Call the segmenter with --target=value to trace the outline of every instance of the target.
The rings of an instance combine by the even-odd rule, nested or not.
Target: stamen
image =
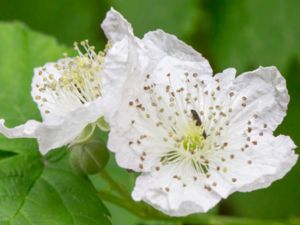
[[[40,95],[34,96],[37,101],[41,102],[41,106],[46,107],[46,112],[51,113],[51,110],[58,106],[60,107],[62,111],[69,111],[74,109],[80,105],[90,102],[102,96],[101,81],[101,77],[99,73],[107,51],[111,44],[109,43],[103,52],[96,53],[93,46],[90,46],[87,40],[81,42],[81,46],[84,50],[81,50],[77,42],[74,42],[74,48],[77,52],[78,56],[69,59],[65,53],[65,59],[53,65],[60,75],[60,78],[57,77],[45,68],[39,71],[39,75],[43,77],[42,82],[37,85]]]

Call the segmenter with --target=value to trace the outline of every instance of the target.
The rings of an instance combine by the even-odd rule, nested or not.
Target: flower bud
[[[94,174],[100,172],[106,165],[109,159],[109,153],[104,142],[102,140],[94,139],[90,139],[90,140],[84,143],[74,145],[70,147],[71,153],[70,157],[71,165],[79,172],[86,174]]]

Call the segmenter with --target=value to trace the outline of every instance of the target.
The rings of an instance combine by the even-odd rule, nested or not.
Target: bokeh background
[[[148,31],[160,28],[170,33],[174,34],[200,52],[210,61],[215,73],[219,72],[228,67],[235,67],[239,73],[262,66],[274,65],[278,67],[287,80],[288,87],[291,98],[287,117],[276,132],[292,136],[296,144],[300,145],[300,19],[300,1],[296,0],[149,0],[26,0],[0,0],[0,21],[20,21],[26,24],[32,29],[55,37],[61,43],[71,47],[73,42],[88,39],[100,50],[105,45],[106,40],[100,28],[100,24],[109,8],[113,7],[122,13],[132,24],[136,35],[140,37]],[[282,219],[292,219],[300,216],[300,163],[298,163],[284,179],[274,183],[270,188],[249,193],[236,193],[220,204],[214,213],[255,218]],[[112,205],[108,204],[113,216],[114,225],[164,224],[160,222],[145,222],[126,211]],[[127,174],[116,167],[113,158],[108,168],[117,177],[122,177],[125,182]],[[99,179],[91,177],[96,185],[101,185]]]

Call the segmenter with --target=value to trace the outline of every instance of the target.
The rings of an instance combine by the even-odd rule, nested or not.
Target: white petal
[[[109,12],[107,14],[105,19],[101,25],[101,26],[107,37],[107,38],[113,42],[117,42],[121,40],[126,36],[133,36],[132,26],[128,23],[120,13],[111,8]]]
[[[212,188],[225,199],[232,193],[236,191],[246,192],[268,187],[273,182],[281,178],[289,172],[296,162],[298,157],[294,151],[296,147],[292,140],[286,136],[282,136],[274,137],[270,134],[265,133],[263,138],[258,140],[258,144],[250,146],[243,151],[239,149],[233,150],[228,149],[220,153],[226,161],[222,163],[217,164],[221,169],[217,171],[214,167],[210,172],[210,183],[216,182],[217,186]],[[234,155],[234,158],[230,159],[230,155]],[[222,170],[226,167],[226,171]]]
[[[193,172],[189,173],[191,171],[185,171],[185,177],[180,174],[182,181],[175,178],[178,173],[174,170],[173,166],[166,166],[161,168],[159,172],[144,173],[138,177],[132,194],[133,199],[137,201],[143,200],[157,209],[171,216],[185,216],[193,213],[206,212],[218,203],[222,198],[216,193],[210,190],[205,189],[206,183],[206,178],[195,180],[193,178]]]
[[[101,99],[98,99],[94,101],[86,104],[82,106],[71,112],[63,118],[61,120],[57,120],[56,123],[50,122],[52,123],[43,123],[37,130],[37,134],[40,150],[44,154],[50,150],[56,148],[60,147],[64,145],[69,144],[77,137],[78,137],[83,130],[88,124],[96,122],[99,118],[103,116],[103,105]]]
[[[36,132],[37,128],[42,124],[40,122],[32,120],[27,121],[25,124],[17,126],[13,128],[8,128],[4,125],[5,121],[6,120],[2,119],[0,121],[0,132],[8,138],[32,138],[36,137]]]
[[[230,85],[231,87],[233,81],[234,81],[236,73],[236,70],[233,68],[229,68],[227,69],[226,69],[221,73],[216,74],[214,77],[216,79],[218,79],[223,89],[224,88],[230,88]]]
[[[263,174],[257,175],[258,179],[246,185],[244,185],[238,190],[245,192],[268,187],[273,182],[285,176],[291,169],[296,163],[299,156],[295,154],[294,150],[296,146],[292,140],[287,136],[280,135],[272,140],[271,145],[269,148],[260,149],[265,151],[264,153],[260,152],[260,154],[256,155],[254,160],[258,165],[258,167],[262,168],[256,171]],[[270,166],[274,168],[273,173],[265,173],[266,171],[263,172],[263,166]]]
[[[128,145],[129,140],[128,139],[123,137],[123,135],[118,134],[114,133],[116,132],[115,130],[111,130],[109,134],[109,137],[107,145],[108,149],[112,151],[117,153],[116,156],[116,160],[119,166],[123,168],[130,169],[136,171],[142,171],[139,167],[139,155],[132,150]]]
[[[67,64],[70,60],[70,58],[65,58],[53,63],[48,63],[43,66],[44,67],[35,68],[34,71],[34,76],[33,78],[31,88],[32,86],[31,93],[32,97],[39,109],[44,122],[45,121],[49,122],[52,120],[54,121],[59,118],[64,116],[67,112],[59,105],[53,97],[52,93],[49,91],[40,91],[40,90],[43,86],[45,82],[43,79],[45,79],[45,76],[40,73],[48,73],[46,74],[51,75],[52,75],[54,80],[58,80],[62,75],[60,71],[54,66],[56,65],[60,65]],[[51,113],[46,113],[47,110],[51,110]],[[43,100],[44,99],[47,101],[43,102]],[[70,108],[71,112],[72,108]]]
[[[138,65],[137,52],[135,45],[136,45],[136,41],[125,38],[123,40],[115,43],[108,52],[105,58],[103,65],[103,69],[102,74],[103,80],[102,84],[103,90],[103,99],[105,107],[105,117],[106,121],[110,123],[114,123],[113,117],[115,112],[118,108],[121,103],[126,88],[126,84],[130,84],[130,76],[132,76],[134,68]]]
[[[45,155],[49,150],[57,148],[70,143],[75,140],[74,139],[80,135],[83,130],[88,124],[96,122],[103,114],[102,100],[98,100],[94,101],[74,110],[64,117],[55,121],[51,121],[51,123],[44,122],[42,123],[32,120],[27,121],[25,124],[12,128],[7,128],[4,124],[4,119],[0,120],[0,132],[9,138],[37,138],[38,140],[40,152]]]
[[[235,119],[238,120],[241,118],[247,119],[255,113],[268,125],[271,130],[275,130],[277,126],[281,123],[283,119],[286,114],[287,106],[289,101],[289,97],[284,77],[279,72],[276,67],[261,67],[256,70],[242,74],[235,79],[234,84],[234,89],[237,93],[236,99],[241,98],[243,96],[247,97],[247,102],[246,102],[248,110],[237,110],[238,112]],[[252,115],[248,114],[247,116],[247,112],[252,112]],[[240,105],[239,101],[235,102]]]
[[[148,53],[152,61],[151,63],[155,63],[157,61],[162,59],[168,56],[180,60],[184,62],[190,62],[189,65],[198,69],[199,74],[207,74],[212,75],[212,70],[207,60],[199,53],[192,48],[192,47],[177,39],[176,36],[166,33],[160,29],[155,31],[149,32],[144,36],[143,41],[146,47],[146,50],[151,52]],[[170,70],[172,65],[169,65]]]

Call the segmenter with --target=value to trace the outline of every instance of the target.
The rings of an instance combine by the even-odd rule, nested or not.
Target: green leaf
[[[53,61],[62,57],[62,53],[69,49],[56,43],[55,39],[47,37],[39,33],[31,31],[25,26],[20,23],[2,23],[0,25],[0,71],[1,86],[0,99],[0,118],[6,118],[7,124],[11,126],[23,123],[29,119],[36,119],[40,118],[38,110],[30,95],[31,86],[31,82],[33,75],[33,68],[40,66],[49,61]]]
[[[69,156],[65,150],[58,150],[50,152],[45,158],[38,153],[36,141],[28,139],[7,139],[1,136],[0,143],[0,224],[19,225],[54,225],[74,224],[79,225],[110,225],[109,213],[98,197],[96,191],[87,177],[80,175],[73,171],[69,164]],[[20,23],[0,23],[0,118],[5,118],[10,126],[17,125],[24,122],[28,119],[39,119],[39,113],[30,96],[31,82],[34,67],[42,65],[48,61],[57,60],[63,52],[71,50],[60,45],[53,39],[32,31]]]
[[[44,225],[63,224],[93,225],[97,224],[102,225],[107,225],[111,224],[108,218],[108,212],[98,198],[94,189],[87,178],[77,174],[69,167],[68,156],[64,151],[59,151],[51,154],[56,156],[59,154],[61,158],[53,160],[50,156],[43,158],[38,154],[23,154],[8,158],[0,161],[0,217],[3,222],[8,222],[12,225],[17,224]]]

